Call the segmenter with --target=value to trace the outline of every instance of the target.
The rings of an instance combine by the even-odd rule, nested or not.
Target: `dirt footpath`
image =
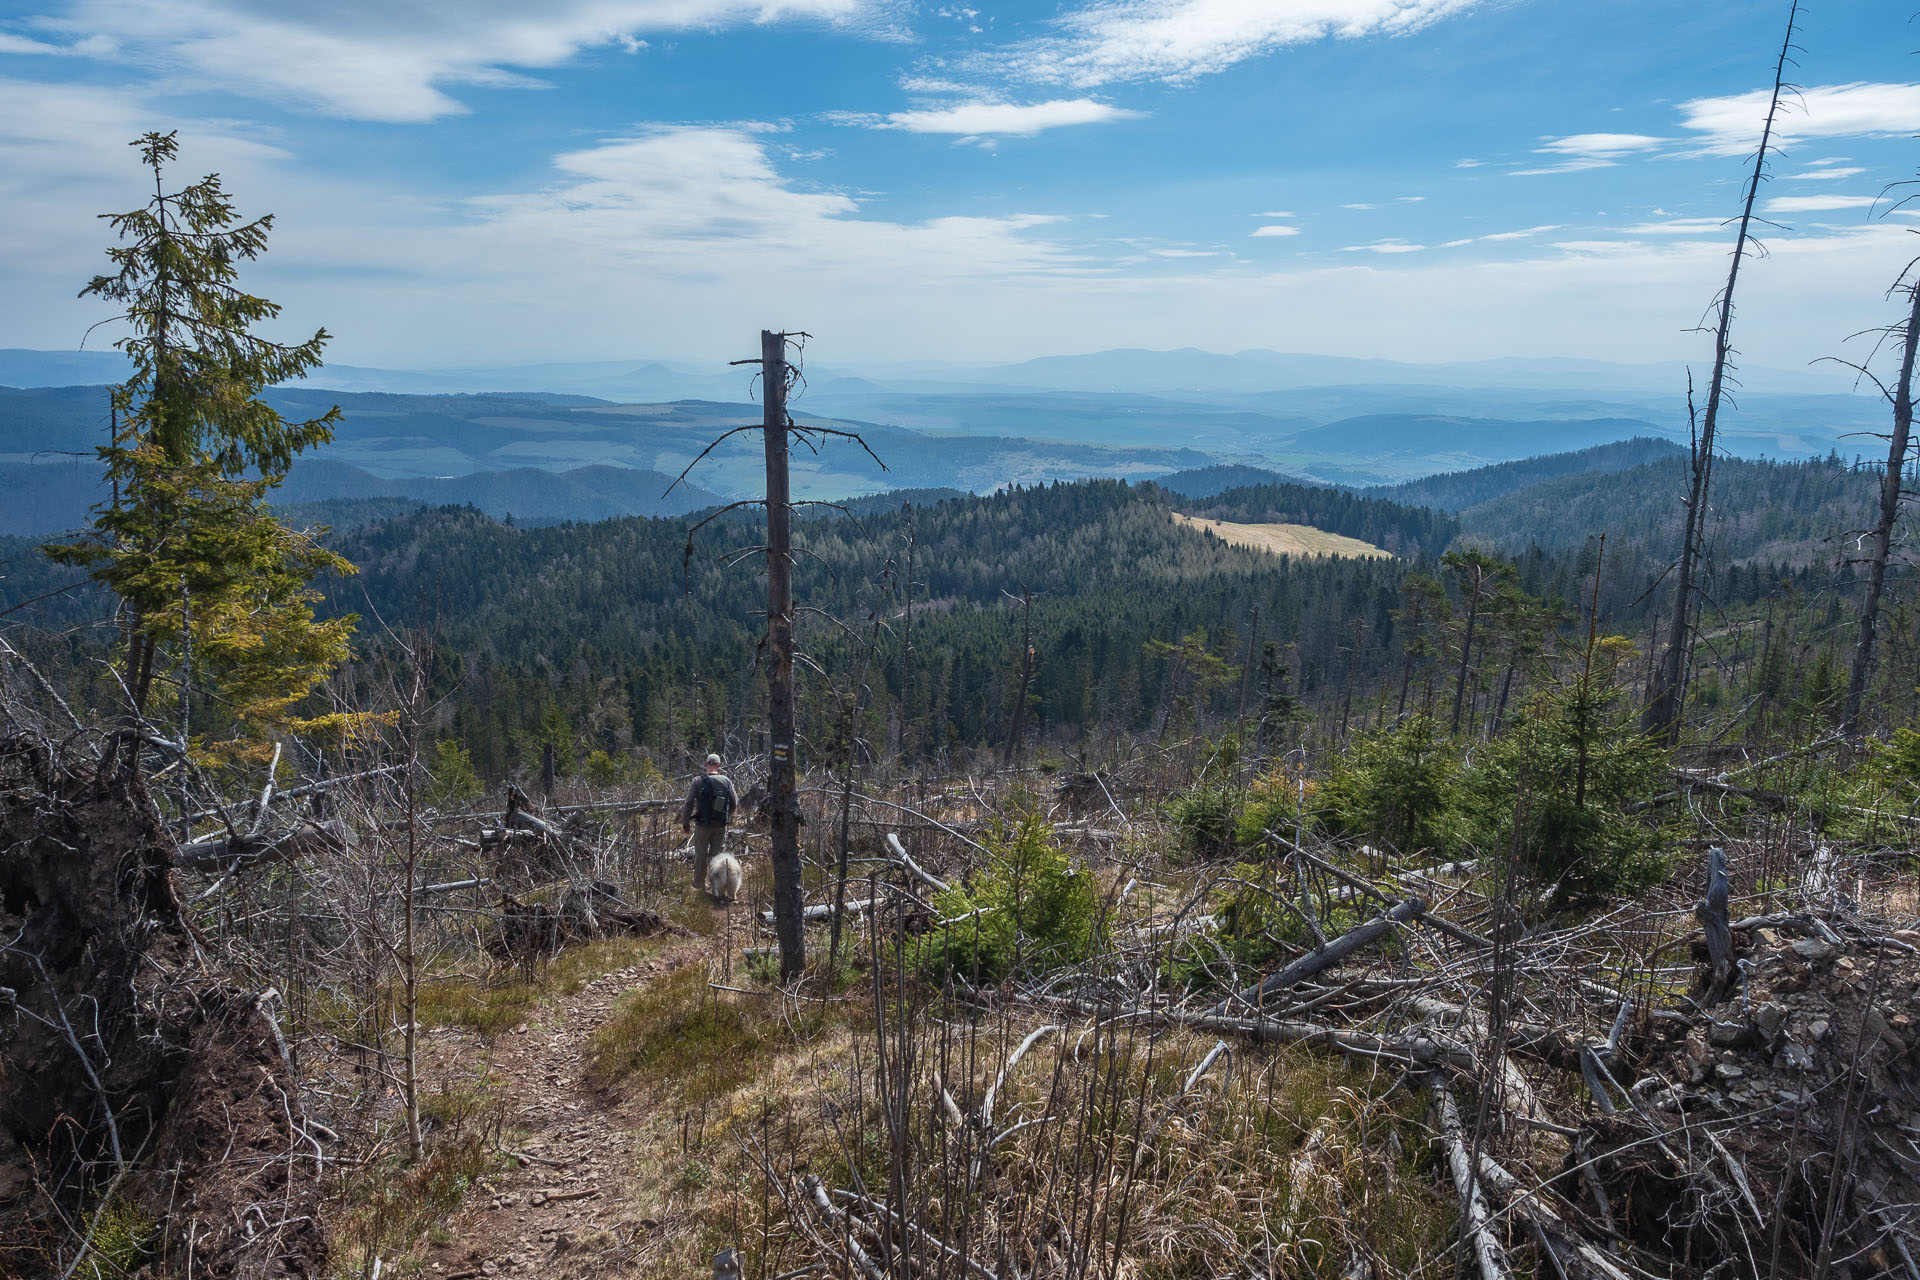
[[[490,1041],[467,1032],[438,1032],[432,1039],[433,1070],[422,1083],[432,1089],[443,1080],[470,1088],[484,1076],[504,1109],[504,1145],[513,1159],[510,1168],[469,1192],[465,1206],[448,1224],[452,1238],[428,1249],[425,1274],[438,1280],[468,1280],[473,1277],[538,1276],[552,1280],[630,1275],[660,1241],[662,1223],[640,1215],[655,1197],[638,1195],[637,1182],[655,1183],[663,1154],[645,1109],[584,1082],[590,1041],[623,994],[691,964],[702,964],[721,947],[739,943],[722,936],[679,939],[639,963],[594,979],[575,993],[542,1006],[527,1023]],[[748,925],[737,911],[732,931],[743,936]],[[716,931],[724,930],[726,916],[715,912]]]

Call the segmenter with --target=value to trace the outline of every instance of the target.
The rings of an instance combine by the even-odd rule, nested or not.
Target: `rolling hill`
[[[1576,451],[1545,455],[1463,471],[1444,473],[1370,490],[1369,494],[1413,506],[1424,506],[1453,513],[1541,482],[1567,475],[1609,473],[1664,459],[1685,456],[1685,449],[1670,440],[1641,437]]]

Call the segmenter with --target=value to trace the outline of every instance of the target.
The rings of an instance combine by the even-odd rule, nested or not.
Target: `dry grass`
[[[502,967],[479,973],[455,972],[422,979],[418,995],[418,1018],[422,1028],[458,1027],[489,1038],[527,1022],[550,1000],[575,994],[595,978],[634,965],[664,945],[663,938],[614,937],[570,947],[540,966],[531,976],[517,968]],[[394,984],[384,994],[392,1017],[398,1018],[400,988]]]
[[[1283,555],[1322,556],[1353,558],[1392,558],[1391,553],[1363,541],[1304,525],[1283,523],[1261,524],[1241,524],[1174,513],[1174,521],[1196,530],[1211,533],[1232,545]]]

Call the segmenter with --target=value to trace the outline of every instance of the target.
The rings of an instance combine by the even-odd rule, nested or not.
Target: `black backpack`
[[[696,797],[695,810],[695,821],[701,825],[727,825],[733,806],[731,788],[722,785],[716,776],[710,774],[702,777]]]

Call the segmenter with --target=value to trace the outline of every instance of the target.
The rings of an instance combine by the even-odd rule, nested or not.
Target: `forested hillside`
[[[1565,453],[1556,453],[1462,471],[1449,472],[1368,490],[1369,495],[1412,506],[1428,507],[1453,513],[1556,477],[1577,474],[1601,474],[1623,470],[1653,461],[1684,456],[1685,450],[1670,440],[1642,437]]]
[[[1850,469],[1834,455],[1824,459],[1782,463],[1720,458],[1714,463],[1712,501],[1705,528],[1716,558],[1728,566],[1832,564],[1844,537],[1870,527],[1878,480]],[[1678,455],[1608,473],[1572,474],[1530,485],[1465,508],[1459,515],[1461,527],[1476,536],[1507,547],[1534,544],[1556,551],[1576,547],[1599,533],[1608,533],[1610,545],[1639,544],[1655,548],[1673,543],[1687,471],[1686,459]]]
[[[1311,684],[1324,679],[1340,657],[1341,620],[1360,618],[1390,636],[1400,567],[1383,561],[1286,562],[1177,527],[1159,503],[1114,481],[1024,489],[863,516],[813,519],[800,526],[795,593],[805,603],[804,646],[828,672],[857,670],[873,615],[885,619],[882,653],[896,655],[907,642],[908,555],[912,555],[912,662],[888,662],[871,677],[889,690],[868,704],[880,740],[897,740],[902,713],[915,751],[994,742],[1007,731],[1023,617],[1013,594],[1031,592],[1031,631],[1039,654],[1031,691],[1035,728],[1075,736],[1098,727],[1154,729],[1163,717],[1173,657],[1148,651],[1149,642],[1190,637],[1212,659],[1238,661],[1253,607],[1262,608],[1264,636],[1294,646]],[[732,563],[751,526],[719,525],[700,535],[689,564],[683,522],[631,520],[549,529],[514,529],[471,512],[439,510],[371,526],[336,541],[362,572],[336,587],[336,606],[392,619],[413,617],[424,603],[442,622],[442,652],[459,657],[453,728],[490,776],[521,766],[543,738],[611,749],[733,739],[763,693],[754,658],[758,580]],[[817,679],[806,688],[816,710],[830,706],[830,690]],[[1228,696],[1216,682],[1206,697]]]

